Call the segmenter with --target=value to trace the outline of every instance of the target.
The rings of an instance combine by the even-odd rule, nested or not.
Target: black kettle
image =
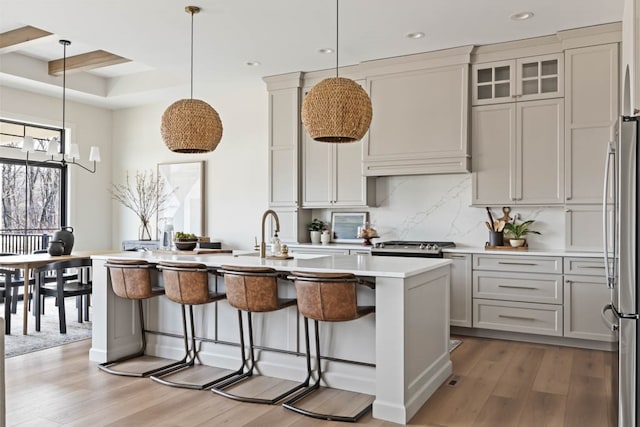
[[[73,227],[68,226],[64,226],[59,230],[53,233],[52,240],[55,241],[61,241],[63,245],[64,249],[62,255],[70,255],[73,247],[74,243]]]

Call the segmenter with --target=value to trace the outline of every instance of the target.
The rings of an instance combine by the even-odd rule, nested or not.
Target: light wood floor
[[[170,388],[146,379],[118,377],[101,372],[87,359],[91,341],[84,341],[6,360],[7,410],[7,426],[57,426],[61,425],[94,426],[221,426],[346,426],[342,423],[315,420],[295,414],[280,407],[242,403],[217,396],[210,392]],[[462,337],[463,343],[452,354],[455,384],[445,383],[410,422],[411,426],[566,426],[595,427],[608,426],[609,409],[606,403],[610,396],[608,353],[604,352],[467,337]],[[348,400],[339,392],[330,390],[319,397],[318,406],[333,406],[335,402]],[[367,426],[393,426],[397,424],[375,420],[368,415],[357,424]]]

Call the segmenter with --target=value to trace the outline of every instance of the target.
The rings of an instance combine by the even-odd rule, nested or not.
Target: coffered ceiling
[[[62,58],[62,47],[57,40],[66,38],[73,43],[66,49],[69,57],[102,51],[123,59],[122,63],[67,74],[67,96],[72,99],[114,109],[189,96],[190,15],[183,10],[190,3],[203,9],[194,18],[194,96],[214,102],[216,96],[264,87],[263,76],[296,71],[308,71],[329,68],[335,65],[335,53],[321,54],[318,49],[336,47],[336,0],[201,0],[181,3],[174,0],[0,0],[0,34],[31,25],[50,34],[33,40],[4,47],[0,39],[0,84],[59,97],[62,78],[49,74],[49,62]],[[623,0],[340,0],[339,62],[343,66],[369,60],[430,51],[471,44],[486,44],[552,34],[562,30],[622,20]],[[513,13],[532,11],[535,17],[524,21],[514,21],[509,18]],[[417,39],[407,38],[408,33],[423,32],[425,36]],[[251,67],[248,62],[260,62]]]

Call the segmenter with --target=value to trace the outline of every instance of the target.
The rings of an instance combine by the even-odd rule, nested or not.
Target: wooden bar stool
[[[311,369],[308,319],[314,319],[317,374],[315,382],[305,390],[283,404],[285,408],[310,417],[326,420],[350,422],[355,422],[370,410],[372,405],[367,405],[354,416],[347,416],[319,413],[300,408],[294,404],[302,400],[320,388],[322,377],[319,332],[319,321],[338,322],[354,320],[376,311],[374,306],[357,306],[357,284],[373,285],[361,280],[349,273],[332,273],[292,272],[288,278],[294,280],[298,302],[298,308],[304,319],[307,367]]]
[[[147,331],[144,324],[143,300],[158,296],[164,295],[164,288],[152,285],[151,270],[154,266],[143,260],[130,260],[108,259],[105,264],[114,294],[122,299],[137,300],[141,338],[141,346],[137,352],[99,365],[99,369],[112,374],[125,376],[140,377],[146,377],[155,373],[175,368],[182,363],[173,361],[158,367],[140,372],[134,372],[113,368],[118,365],[133,359],[144,357],[147,343],[146,338]],[[156,358],[161,361],[168,359]]]
[[[259,312],[265,313],[279,310],[296,304],[296,299],[283,299],[278,297],[277,280],[281,275],[272,268],[262,267],[242,267],[224,265],[217,271],[225,276],[224,277],[227,299],[230,305],[238,310],[238,317],[242,365],[237,375],[228,380],[213,387],[212,391],[220,395],[233,399],[245,402],[265,404],[274,404],[288,396],[308,386],[310,379],[310,371],[302,383],[295,386],[272,398],[262,398],[242,396],[225,391],[225,389],[241,381],[246,380],[254,374],[255,362],[252,317],[252,313]],[[246,312],[249,340],[249,361],[246,360],[245,353],[244,331],[242,317],[242,311]]]
[[[198,357],[198,351],[196,343],[195,328],[193,310],[193,305],[201,305],[220,301],[226,297],[224,293],[213,292],[209,290],[209,271],[206,265],[198,263],[188,263],[163,261],[157,264],[156,268],[162,272],[165,294],[168,299],[181,305],[183,329],[184,333],[185,356],[181,361],[177,368],[151,375],[150,379],[169,386],[201,390],[208,388],[237,374],[234,372],[202,384],[195,384],[173,381],[165,377],[195,366],[195,362]],[[185,307],[188,306],[190,331],[187,326]]]

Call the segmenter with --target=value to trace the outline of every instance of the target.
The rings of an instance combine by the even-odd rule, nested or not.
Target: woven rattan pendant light
[[[169,150],[180,153],[202,153],[214,151],[221,139],[223,130],[221,119],[216,111],[207,103],[198,99],[193,99],[193,16],[201,10],[198,6],[186,6],[185,11],[191,15],[191,99],[182,99],[175,102],[168,107],[163,114],[161,125],[161,135]]]
[[[339,7],[338,0],[336,0],[336,77],[324,79],[313,87],[304,98],[301,111],[303,125],[311,137],[316,141],[334,143],[354,142],[362,139],[370,125],[372,117],[372,107],[370,98],[363,88],[351,79],[338,77],[338,47]]]

